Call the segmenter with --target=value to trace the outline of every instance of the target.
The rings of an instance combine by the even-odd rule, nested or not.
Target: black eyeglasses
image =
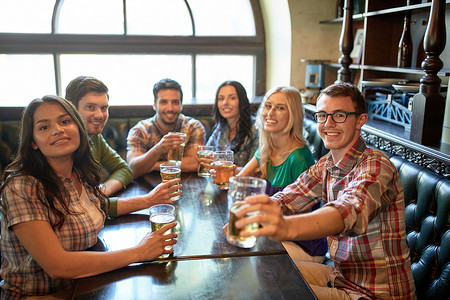
[[[332,119],[335,123],[344,123],[349,115],[358,115],[361,113],[355,112],[336,111],[336,112],[328,114],[329,113],[321,112],[316,112],[313,114],[315,119],[317,123],[325,123],[330,115]]]

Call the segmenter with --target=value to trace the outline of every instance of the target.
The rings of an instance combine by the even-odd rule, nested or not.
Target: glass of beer
[[[160,204],[149,207],[149,218],[151,225],[152,232],[156,231],[165,225],[174,221],[175,221],[175,206],[168,204]],[[164,234],[174,233],[174,228],[172,228]],[[163,254],[158,258],[165,258],[169,256],[169,254]],[[164,249],[168,250],[172,249],[172,246],[168,246]]]
[[[166,182],[177,178],[181,178],[181,172],[180,163],[178,162],[165,162],[160,165],[160,173],[162,180],[162,182]],[[172,197],[171,200],[178,200],[180,199],[180,195],[179,195]],[[170,193],[176,193],[180,191],[179,189],[178,189]],[[179,186],[179,183],[175,184]]]
[[[212,158],[214,148],[212,147],[214,146],[207,146],[199,145],[197,148],[197,153],[199,160],[208,156],[212,156],[210,157]],[[210,174],[205,168],[205,167],[200,164],[200,162],[199,161],[198,171],[197,173],[199,177],[208,177],[211,175]]]
[[[213,166],[215,170],[216,174],[215,182],[218,189],[224,190],[228,190],[229,180],[234,174],[234,155],[233,151],[229,150],[224,150],[222,151],[215,151],[213,154]]]
[[[244,248],[252,248],[256,243],[256,236],[242,237],[240,235],[241,230],[252,231],[257,230],[260,224],[256,223],[253,223],[246,226],[242,229],[236,228],[235,223],[237,220],[235,213],[243,204],[236,204],[236,201],[244,201],[245,197],[253,195],[260,195],[265,194],[266,186],[266,181],[263,179],[245,176],[235,176],[230,179],[228,194],[229,219],[227,235],[227,241],[233,245]],[[246,215],[249,216],[257,214],[259,212],[253,212]]]
[[[187,135],[185,133],[177,132],[169,132],[169,134],[175,134],[181,136],[183,139],[183,141],[179,147],[172,149],[169,150],[168,155],[168,161],[171,162],[179,162],[181,163],[182,158],[184,154],[185,145],[186,143],[186,139]]]

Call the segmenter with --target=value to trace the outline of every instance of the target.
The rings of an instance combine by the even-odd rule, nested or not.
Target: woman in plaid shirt
[[[2,284],[2,299],[19,299],[25,296],[33,296],[53,294],[63,298],[72,286],[74,278],[86,277],[113,270],[140,261],[151,260],[164,253],[171,253],[163,248],[176,243],[176,234],[162,235],[166,231],[177,224],[171,223],[152,233],[148,233],[136,247],[112,252],[84,251],[97,243],[97,235],[104,224],[107,198],[100,190],[99,165],[92,156],[86,131],[81,118],[74,106],[64,99],[54,96],[46,96],[41,99],[34,99],[24,111],[18,154],[13,162],[6,168],[0,189],[1,201],[1,241],[2,263],[1,275],[4,280]]]
[[[270,198],[266,196],[255,196],[245,199],[249,206],[245,206],[235,214],[242,218],[250,211],[261,211],[257,216],[244,218],[238,221],[235,225],[241,228],[250,223],[257,222],[264,226],[255,232],[243,232],[242,236],[254,235],[258,236],[265,235],[277,240],[299,239],[304,240],[323,237],[328,237],[330,255],[336,267],[310,262],[296,262],[299,269],[319,299],[416,299],[415,288],[411,270],[411,263],[409,249],[406,242],[405,221],[405,209],[402,184],[395,166],[390,161],[381,151],[367,148],[360,135],[360,129],[368,119],[366,103],[363,96],[355,86],[347,83],[337,83],[323,90],[319,96],[315,118],[318,123],[318,130],[325,145],[331,151],[308,170],[301,174],[295,182]],[[321,200],[325,204],[319,209],[309,213],[303,213]],[[283,216],[287,211],[294,212],[294,216]]]

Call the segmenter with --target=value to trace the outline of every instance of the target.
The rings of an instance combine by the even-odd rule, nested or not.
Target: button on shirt
[[[402,185],[397,171],[390,161],[381,151],[367,148],[361,137],[341,160],[335,166],[330,153],[321,158],[316,164],[299,176],[295,182],[273,196],[275,200],[279,201],[285,211],[291,210],[298,213],[306,210],[323,199],[325,206],[333,206],[339,210],[346,228],[338,235],[328,237],[330,256],[335,263],[335,275],[330,280],[334,287],[344,289],[348,294],[385,299],[415,299],[415,288],[411,271],[410,253],[406,242],[405,219],[405,208]]]
[[[153,147],[163,138],[164,134],[161,132],[156,123],[156,115],[152,117],[138,122],[129,132],[127,139],[127,151],[132,151],[140,153],[145,153]],[[197,145],[205,145],[205,130],[201,122],[191,117],[184,116],[183,114],[180,114],[176,125],[174,131],[184,133],[186,134],[186,141],[185,152],[192,148],[197,149]],[[167,153],[165,153],[160,156],[159,161],[167,161]]]
[[[2,215],[1,222],[2,276],[4,280],[2,299],[13,299],[25,295],[36,295],[51,294],[60,289],[69,287],[73,284],[73,280],[61,279],[52,279],[30,255],[20,242],[11,226],[24,222],[40,220],[54,224],[56,217],[42,201],[36,191],[43,188],[38,180],[31,176],[18,176],[9,181],[2,193],[2,202],[6,209],[6,214]],[[75,214],[68,214],[61,228],[54,228],[55,233],[63,248],[68,251],[81,251],[93,246],[97,241],[97,236],[102,228],[105,217],[100,201],[93,193],[89,186],[85,186],[85,192],[91,202],[90,209],[95,209],[96,213],[88,213],[84,199],[80,197],[71,179],[59,175],[68,193],[66,200]],[[57,203],[58,208],[63,209]],[[97,216],[101,218],[100,223]]]

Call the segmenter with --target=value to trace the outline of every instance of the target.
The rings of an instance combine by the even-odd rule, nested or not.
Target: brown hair
[[[346,96],[350,97],[355,107],[355,111],[360,114],[368,112],[367,104],[364,97],[358,88],[354,85],[350,83],[342,82],[337,82],[323,89],[320,93],[317,101],[320,101],[320,99],[323,95],[327,95],[331,97]]]

